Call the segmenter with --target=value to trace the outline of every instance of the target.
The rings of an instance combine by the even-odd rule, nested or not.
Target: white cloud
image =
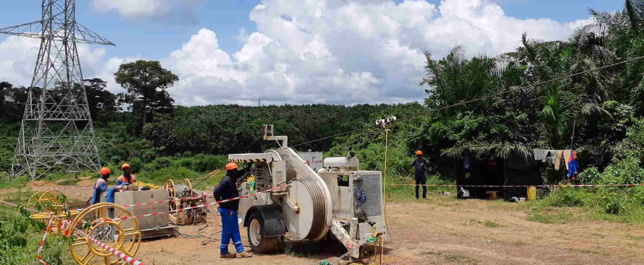
[[[174,22],[186,22],[191,23],[196,21],[195,8],[198,4],[202,2],[201,0],[92,0],[91,7],[98,12],[105,13],[115,11],[124,18],[131,19],[158,20],[171,20]]]
[[[7,81],[15,85],[23,85],[27,86],[30,84],[39,48],[39,40],[35,39],[23,38],[14,36],[10,36],[0,43],[0,80]]]
[[[559,40],[568,38],[575,28],[591,21],[585,20],[562,23],[549,19],[518,19],[506,15],[500,6],[492,0],[442,0],[438,6],[422,0],[406,0],[398,4],[391,0],[310,0],[264,0],[250,12],[250,20],[257,24],[257,32],[240,31],[237,37],[243,45],[241,49],[230,54],[220,49],[216,32],[205,28],[201,29],[180,47],[161,59],[162,64],[180,77],[180,81],[169,91],[179,105],[228,104],[256,104],[258,97],[266,104],[331,103],[349,104],[356,103],[385,103],[422,100],[426,95],[418,84],[423,75],[424,58],[421,51],[428,50],[437,58],[441,58],[456,45],[464,45],[468,57],[482,54],[495,55],[513,50],[520,45],[521,34],[527,32],[529,37],[544,40]],[[147,0],[141,1],[93,0],[93,7],[105,11],[114,10],[128,18],[151,18],[172,10],[178,0]],[[23,64],[13,65],[21,60],[28,63],[35,61],[35,55],[26,57],[22,45],[33,51],[33,45],[10,38],[0,44],[0,79],[30,77],[30,67],[23,69]],[[140,58],[111,58],[101,66],[93,63],[101,58],[100,49],[84,53],[95,54],[95,58],[84,59],[92,62],[83,66],[92,67],[97,76],[109,81],[111,90],[116,92],[120,89],[113,81],[113,74],[121,63]],[[198,1],[190,0],[188,4]]]
[[[407,0],[397,4],[391,0],[351,1],[333,1],[265,0],[251,11],[250,19],[256,23],[258,31],[247,35],[242,48],[230,56],[220,49],[215,33],[203,28],[178,50],[172,52],[163,62],[181,77],[181,81],[170,91],[180,104],[229,103],[254,104],[258,98],[270,103],[354,103],[395,102],[421,100],[425,95],[418,84],[423,75],[423,62],[422,50],[427,49],[438,59],[458,44],[465,46],[468,57],[483,54],[494,55],[514,50],[519,44],[522,33],[527,32],[530,37],[542,40],[566,39],[576,27],[588,21],[560,23],[550,19],[517,19],[506,15],[498,4],[490,0],[443,0],[438,7],[425,1]],[[245,30],[239,36],[246,36]]]
[[[0,81],[7,81],[17,86],[30,86],[40,45],[40,40],[31,38],[10,36],[0,42]],[[104,48],[93,48],[86,44],[77,44],[78,52],[81,59],[81,64],[85,78],[90,77],[100,69],[106,52]]]

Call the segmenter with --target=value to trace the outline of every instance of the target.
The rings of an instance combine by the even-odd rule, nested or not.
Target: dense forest
[[[172,165],[182,166],[198,172],[205,172],[222,163],[218,155],[239,152],[257,152],[274,147],[273,143],[261,141],[260,128],[262,124],[275,124],[276,132],[289,136],[291,145],[298,149],[323,151],[330,155],[344,155],[350,149],[354,150],[367,169],[383,169],[385,132],[375,127],[373,120],[395,114],[400,121],[392,127],[390,143],[390,166],[393,173],[400,176],[408,175],[413,151],[419,149],[427,154],[434,173],[449,179],[450,157],[458,156],[465,147],[480,155],[494,153],[502,157],[512,153],[529,154],[533,148],[563,149],[574,148],[578,153],[583,172],[579,181],[586,182],[610,181],[631,183],[644,181],[642,162],[644,158],[644,59],[644,1],[627,0],[624,11],[612,13],[591,12],[595,23],[579,28],[568,40],[545,42],[535,40],[524,34],[521,46],[512,52],[496,56],[463,57],[465,47],[455,47],[446,57],[438,59],[428,52],[424,53],[426,75],[418,84],[428,93],[422,104],[335,106],[330,105],[270,106],[257,107],[228,105],[184,107],[176,105],[166,90],[179,79],[156,62],[141,61],[123,65],[115,75],[117,81],[128,92],[115,95],[105,89],[106,83],[99,79],[87,80],[86,89],[92,116],[95,122],[101,156],[105,164],[111,165],[132,160],[139,170],[153,170]],[[0,128],[0,170],[8,171],[26,95],[26,88],[2,82],[0,86],[0,117],[3,122]],[[158,74],[158,83],[141,82],[141,69]],[[551,183],[563,181],[558,175],[546,171],[544,178]],[[193,160],[180,164],[181,159]]]

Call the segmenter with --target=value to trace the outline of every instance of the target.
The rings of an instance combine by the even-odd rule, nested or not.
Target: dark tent
[[[505,152],[497,152],[494,148],[487,147],[481,148],[469,148],[451,149],[443,153],[455,157],[455,172],[457,185],[540,185],[544,184],[541,175],[541,162],[535,160],[531,152],[527,152],[523,150],[502,150]],[[487,198],[490,196],[489,192],[495,191],[498,197],[508,200],[513,197],[527,197],[527,188],[495,187],[490,188],[484,187],[462,187],[470,193],[470,198]],[[458,198],[463,198],[461,187],[457,187]],[[452,155],[459,151],[461,154]]]

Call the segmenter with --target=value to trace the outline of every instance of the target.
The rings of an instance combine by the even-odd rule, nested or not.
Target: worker
[[[103,193],[108,190],[108,182],[111,172],[110,168],[104,167],[100,169],[100,178],[95,182],[93,195],[91,201],[91,205],[95,204],[100,203],[100,198]]]
[[[220,258],[225,258],[227,259],[239,257],[245,258],[252,257],[252,253],[245,252],[243,247],[239,230],[238,217],[237,213],[239,204],[239,199],[227,202],[221,203],[218,210],[222,219],[222,231],[220,251]],[[238,165],[235,163],[228,163],[226,166],[226,174],[214,190],[214,198],[218,201],[239,197],[237,186],[242,179],[242,177],[250,168],[250,164],[246,169],[238,170]],[[228,252],[228,243],[232,240],[236,250],[237,255]]]
[[[131,166],[127,163],[123,163],[125,164],[122,164],[121,169],[123,171],[123,175],[122,175],[118,178],[116,183],[118,185],[116,186],[130,185],[136,182],[136,177],[130,174],[131,170]]]
[[[428,171],[428,167],[427,163],[423,157],[423,152],[419,150],[420,151],[416,151],[416,160],[412,163],[412,167],[414,167],[415,173],[415,193],[416,199],[419,199],[419,186],[423,185],[422,186],[423,192],[423,199],[426,199],[427,188],[426,185],[426,174]]]

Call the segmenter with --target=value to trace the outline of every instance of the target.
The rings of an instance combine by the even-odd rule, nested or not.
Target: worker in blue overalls
[[[253,253],[245,252],[243,247],[239,230],[238,216],[237,213],[239,204],[239,200],[235,200],[233,201],[225,202],[220,204],[218,211],[221,215],[222,221],[222,233],[220,258],[225,258],[227,259],[239,257],[245,258],[252,257]],[[238,165],[235,163],[228,163],[226,166],[226,175],[217,186],[214,190],[214,197],[217,201],[239,197],[236,182],[250,169],[248,168],[238,171]],[[228,252],[228,243],[232,240],[236,250],[237,255]]]
[[[110,168],[104,167],[100,170],[100,178],[95,182],[93,195],[91,201],[91,205],[95,204],[100,203],[100,196],[105,192],[108,190],[108,182],[111,172]]]

